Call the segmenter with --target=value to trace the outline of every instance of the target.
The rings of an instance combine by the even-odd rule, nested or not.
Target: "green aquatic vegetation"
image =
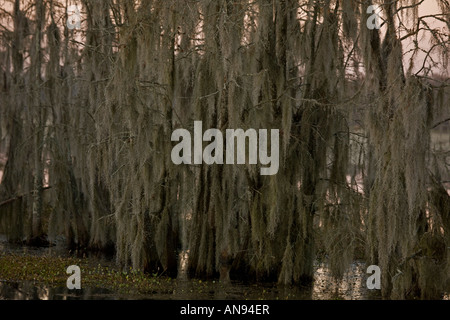
[[[67,267],[71,265],[78,265],[81,270],[81,275],[82,287],[99,287],[117,291],[121,293],[144,293],[162,289],[166,290],[173,290],[174,283],[173,279],[166,277],[157,277],[140,272],[131,270],[125,272],[110,266],[106,266],[99,264],[95,265],[87,259],[83,259],[68,257],[38,256],[11,254],[0,254],[0,280],[5,281],[32,281],[43,284],[58,286],[64,286],[69,276],[66,272]]]

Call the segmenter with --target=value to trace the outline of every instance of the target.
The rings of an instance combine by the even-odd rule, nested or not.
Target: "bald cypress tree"
[[[19,0],[11,2],[11,16],[4,16],[11,30],[2,29],[3,79],[1,121],[2,152],[6,159],[0,191],[1,232],[7,232],[11,240],[32,239],[46,234],[51,243],[62,234],[69,245],[102,250],[113,247],[120,267],[164,272],[174,275],[186,272],[193,277],[219,277],[224,281],[240,277],[283,283],[312,283],[317,255],[324,257],[335,279],[341,279],[355,258],[364,258],[368,264],[378,264],[382,271],[382,291],[384,298],[438,297],[448,288],[449,196],[444,182],[448,173],[447,150],[435,151],[431,133],[448,122],[448,74],[432,79],[430,57],[444,70],[448,65],[448,34],[430,26],[418,13],[419,1],[285,0],[281,1],[207,0],[178,1],[86,0],[80,2],[80,29],[69,29],[68,1],[37,0],[25,8]],[[214,164],[198,163],[175,165],[171,158],[173,130],[183,128],[194,135],[194,121],[201,121],[203,130],[217,127],[223,134],[228,129],[279,129],[280,138],[279,171],[274,175],[260,175],[261,164]],[[367,7],[373,4],[381,5],[381,30],[368,28]],[[416,69],[416,56],[424,49],[418,44],[423,31],[430,36],[433,46]],[[439,1],[440,12],[433,18],[448,24],[449,6]],[[404,44],[408,39],[415,45],[409,52]]]

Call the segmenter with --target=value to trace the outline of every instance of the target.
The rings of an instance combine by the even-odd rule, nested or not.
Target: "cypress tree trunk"
[[[34,171],[33,194],[31,228],[30,243],[40,243],[39,239],[43,236],[42,223],[43,199],[43,174],[44,172],[43,155],[45,140],[45,128],[47,119],[46,114],[46,107],[42,104],[41,91],[42,81],[41,77],[42,59],[42,50],[41,46],[43,35],[43,28],[45,24],[45,8],[43,0],[36,0],[35,6],[36,14],[36,23],[35,32],[33,40],[34,48],[32,52],[31,63],[32,66],[30,79],[32,100],[29,100],[29,106],[33,111],[34,118],[29,121],[34,125],[36,130],[34,136]]]

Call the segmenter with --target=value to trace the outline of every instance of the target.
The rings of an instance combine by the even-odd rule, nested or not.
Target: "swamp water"
[[[380,299],[379,290],[368,290],[366,286],[366,280],[368,276],[365,272],[364,263],[360,261],[355,261],[341,281],[337,281],[333,279],[324,263],[316,263],[315,270],[315,280],[312,286],[308,287],[292,286],[284,286],[271,283],[247,283],[232,281],[228,284],[223,284],[216,280],[204,281],[200,290],[198,284],[199,280],[194,279],[188,280],[177,280],[165,289],[164,285],[156,290],[150,290],[144,293],[131,291],[126,293],[101,287],[91,286],[83,286],[83,272],[81,276],[81,289],[69,290],[66,286],[56,285],[49,285],[33,281],[14,281],[2,278],[2,270],[0,270],[0,300],[67,300],[71,299],[86,300],[146,299],[183,300],[218,299],[230,300],[237,299],[243,300],[248,299],[252,300],[261,299],[275,300],[279,299],[308,300],[333,299],[340,300],[351,300]],[[24,256],[72,257],[77,255],[68,251],[62,246],[39,248],[8,244],[4,238],[0,238],[0,253],[13,254]],[[88,255],[82,257],[94,265],[98,265],[114,267],[114,257]]]

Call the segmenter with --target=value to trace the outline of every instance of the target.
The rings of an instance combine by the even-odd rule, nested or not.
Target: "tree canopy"
[[[434,1],[269,0],[81,0],[77,2],[57,0],[3,0],[0,15],[0,151],[3,161],[3,175],[0,186],[0,231],[14,241],[35,242],[47,235],[50,242],[62,235],[69,246],[103,250],[114,248],[118,265],[139,270],[161,270],[175,275],[184,270],[192,277],[220,276],[222,280],[243,276],[260,281],[275,280],[284,284],[312,282],[314,261],[319,256],[326,259],[335,277],[340,279],[356,257],[380,266],[382,273],[382,293],[385,298],[437,298],[450,289],[450,203],[449,78],[450,2],[436,1],[436,12],[421,14],[420,8]],[[273,175],[260,175],[261,164],[173,164],[171,134],[182,127],[193,134],[195,121],[202,121],[203,128],[230,129],[279,129],[280,155],[278,172]],[[367,27],[375,12],[366,10],[372,5],[379,5],[380,29]]]

